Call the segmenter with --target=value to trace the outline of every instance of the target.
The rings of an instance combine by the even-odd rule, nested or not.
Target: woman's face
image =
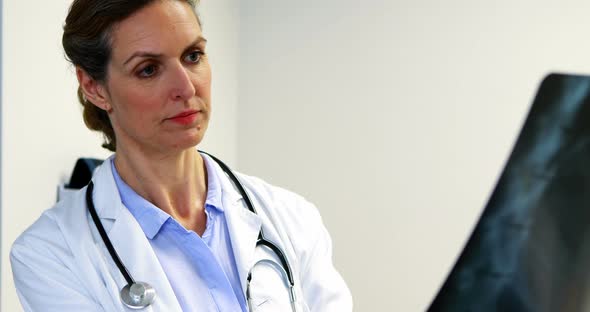
[[[196,17],[190,6],[182,1],[156,1],[121,22],[112,31],[112,53],[109,65],[105,89],[106,108],[115,132],[117,143],[117,150],[133,148],[146,152],[170,153],[195,146],[201,141],[207,128],[211,110],[210,100],[211,72],[205,52],[206,41],[203,37]]]

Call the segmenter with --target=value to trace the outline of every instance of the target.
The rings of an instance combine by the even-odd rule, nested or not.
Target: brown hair
[[[107,82],[107,68],[111,55],[111,33],[113,26],[156,0],[74,0],[65,21],[62,43],[68,61],[84,70],[94,80],[101,83]],[[83,116],[85,124],[89,129],[102,132],[105,140],[102,146],[112,151],[116,150],[116,140],[113,128],[107,113],[88,101],[79,86],[78,91],[78,99],[83,108]],[[176,0],[180,1],[186,1],[194,10],[200,25],[200,20],[196,12],[197,0]]]

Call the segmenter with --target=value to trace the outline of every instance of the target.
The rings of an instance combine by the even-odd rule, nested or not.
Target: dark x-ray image
[[[428,311],[484,311],[521,312],[590,311],[590,77],[553,74],[546,77],[542,83],[508,161],[492,195],[462,253]]]

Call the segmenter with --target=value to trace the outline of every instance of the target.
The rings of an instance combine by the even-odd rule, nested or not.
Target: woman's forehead
[[[188,3],[181,1],[154,1],[153,3],[145,7],[119,23],[114,28],[111,34],[113,54],[113,58],[123,57],[139,49],[144,50],[161,50],[167,48],[174,48],[174,45],[182,45],[189,44],[202,36],[201,30],[195,13]],[[155,52],[165,52],[163,51],[152,51]]]

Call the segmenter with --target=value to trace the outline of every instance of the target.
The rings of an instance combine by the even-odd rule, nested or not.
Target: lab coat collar
[[[214,166],[216,162],[210,157],[208,155],[202,154],[202,157],[205,164],[207,175],[207,189],[206,208],[211,207],[215,209],[220,212],[223,212],[224,210],[221,199],[220,176]]]
[[[122,204],[120,194],[115,182],[111,167],[111,163],[114,158],[114,154],[104,161],[102,165],[97,168],[93,176],[92,180],[94,184],[94,194],[93,198],[97,213],[101,219],[107,219],[116,220],[125,207]]]
[[[256,243],[262,224],[260,216],[248,210],[243,198],[229,178],[217,163],[213,161],[212,166],[216,171],[222,190],[222,201],[225,211],[226,220],[239,276],[243,292],[245,296],[248,272],[254,263],[254,258]],[[249,194],[250,198],[253,195]]]
[[[98,216],[101,220],[110,239],[122,262],[136,281],[147,282],[155,288],[157,295],[154,305],[154,310],[158,311],[162,310],[178,312],[182,311],[171,286],[149,242],[140,226],[133,216],[122,203],[112,173],[110,163],[112,156],[96,170],[93,179],[95,186],[93,197]],[[103,242],[99,239],[97,243],[103,248],[103,253],[110,265],[111,274],[119,280],[119,288],[123,287],[126,283],[110,256]]]

